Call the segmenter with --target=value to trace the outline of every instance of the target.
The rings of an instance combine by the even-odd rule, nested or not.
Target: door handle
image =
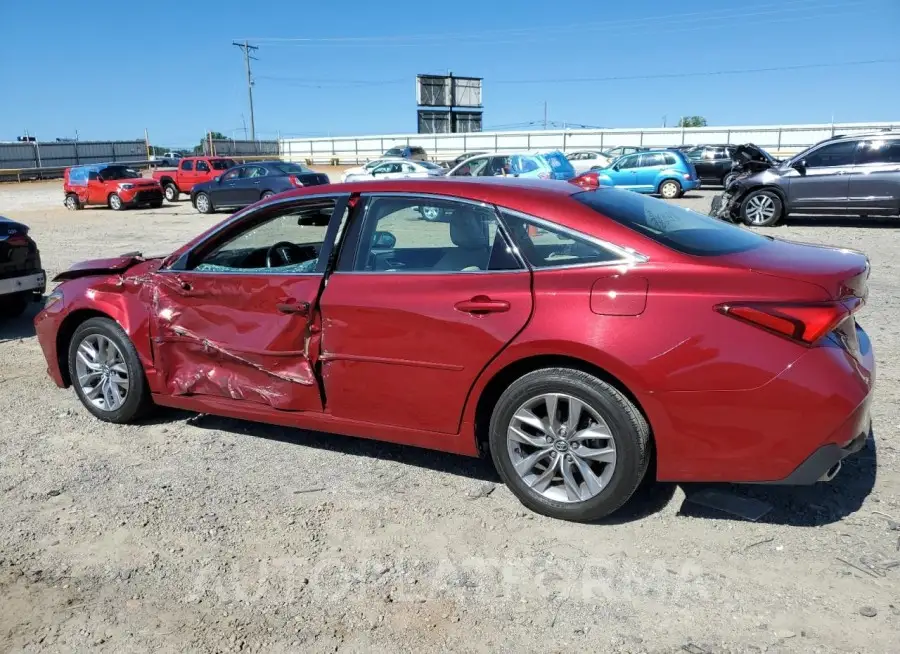
[[[308,302],[293,303],[295,304],[287,303],[280,303],[276,304],[276,309],[280,312],[285,314],[308,315],[310,307]]]
[[[510,303],[503,300],[493,300],[486,296],[476,296],[469,300],[457,302],[454,306],[457,311],[478,315],[479,314],[507,312],[510,308]]]

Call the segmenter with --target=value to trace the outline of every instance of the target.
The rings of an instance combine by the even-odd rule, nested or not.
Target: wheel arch
[[[677,184],[679,188],[683,190],[683,186],[679,179],[675,176],[670,174],[661,178],[658,182],[656,188],[656,193],[661,193],[661,189],[663,185],[667,182],[671,181]]]
[[[161,186],[164,186],[170,183],[174,184],[177,188],[177,185],[173,177],[169,176],[163,176],[158,179],[158,182],[159,180]]]
[[[740,197],[740,201],[743,202],[746,198],[746,197],[752,193],[763,190],[772,191],[778,195],[782,202],[782,210],[785,214],[787,211],[787,196],[785,190],[776,185],[770,184],[756,184],[746,189]]]
[[[73,335],[78,326],[90,319],[98,317],[108,319],[116,322],[112,316],[96,309],[78,309],[66,316],[56,333],[56,357],[62,379],[67,389],[71,384],[71,378],[69,372],[68,353]]]
[[[535,354],[510,362],[493,374],[478,396],[474,413],[474,429],[475,445],[480,454],[489,453],[489,423],[493,409],[503,392],[512,382],[526,374],[544,368],[562,367],[575,369],[592,375],[616,388],[632,402],[650,426],[650,437],[653,441],[653,425],[645,408],[633,390],[618,377],[599,365],[574,356],[558,354]]]

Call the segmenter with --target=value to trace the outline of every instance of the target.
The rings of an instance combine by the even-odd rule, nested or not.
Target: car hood
[[[778,164],[778,160],[773,157],[766,151],[752,143],[748,143],[737,146],[732,157],[734,161],[740,164],[746,163],[751,161],[769,164],[770,166],[774,166]]]
[[[55,276],[52,280],[58,282],[90,276],[97,276],[107,274],[120,274],[140,264],[147,262],[154,262],[155,266],[149,266],[154,269],[158,268],[162,261],[162,257],[145,257],[139,252],[122,254],[116,257],[87,260],[75,264],[67,270]]]
[[[29,228],[25,225],[12,220],[0,215],[0,238],[6,237],[13,232],[28,234]]]

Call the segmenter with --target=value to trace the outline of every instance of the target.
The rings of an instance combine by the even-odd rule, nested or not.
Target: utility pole
[[[547,103],[548,102],[544,101],[544,109],[543,130],[547,130],[548,126],[547,107]]]
[[[252,90],[253,84],[250,60],[257,60],[257,58],[252,56],[250,52],[260,49],[256,46],[251,46],[246,39],[243,43],[233,42],[233,44],[241,49],[244,54],[247,78],[249,102],[250,122],[250,139],[255,142],[255,124],[253,104],[253,95]]]

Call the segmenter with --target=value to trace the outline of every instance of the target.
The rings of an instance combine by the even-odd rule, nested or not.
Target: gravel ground
[[[557,652],[573,648],[623,652],[896,652],[900,636],[900,543],[900,472],[895,434],[900,426],[900,255],[895,224],[807,219],[771,231],[781,237],[860,248],[872,258],[871,299],[860,318],[873,340],[879,367],[873,442],[830,484],[801,489],[718,486],[725,494],[767,502],[773,509],[756,522],[701,507],[689,500],[701,487],[648,484],[627,508],[603,525],[577,525],[546,519],[524,511],[485,462],[354,439],[166,411],[141,426],[113,426],[91,419],[71,391],[57,390],[48,379],[29,316],[0,324],[0,594],[0,651],[309,651],[314,652],[483,651]],[[137,249],[149,254],[166,252],[220,218],[196,215],[187,203],[119,214],[98,208],[70,214],[63,209],[59,182],[0,186],[0,212],[30,225],[51,275],[79,260]],[[679,202],[705,212],[713,194],[705,190]]]

